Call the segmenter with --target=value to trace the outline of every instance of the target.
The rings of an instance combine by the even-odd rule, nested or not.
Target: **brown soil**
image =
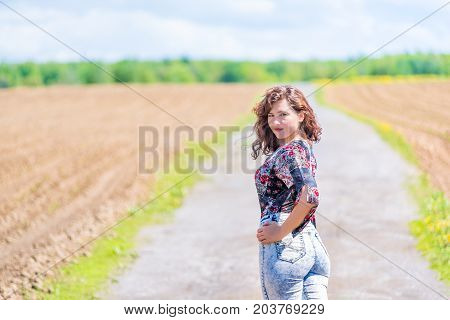
[[[0,134],[1,138],[0,151],[0,296],[5,299],[21,297],[21,288],[40,287],[42,280],[38,275],[94,237],[123,216],[128,208],[148,198],[154,175],[138,174],[138,126],[155,126],[160,134],[164,125],[174,129],[181,123],[123,85],[100,85],[96,86],[58,86],[43,88],[17,88],[0,91]],[[210,125],[215,127],[231,124],[241,115],[249,111],[255,96],[263,93],[264,86],[259,85],[132,85],[138,92],[197,131],[203,126]],[[162,133],[158,137],[158,151],[162,154],[163,138]],[[171,140],[169,147],[169,155],[176,151]],[[77,253],[87,255],[89,248],[85,248]]]
[[[346,108],[390,124],[404,136],[416,152],[421,168],[430,175],[432,183],[449,197],[450,193],[450,159],[449,155],[450,149],[450,81],[436,80],[384,83],[354,84],[340,84],[330,85],[325,88],[325,100],[333,104],[337,104]]]

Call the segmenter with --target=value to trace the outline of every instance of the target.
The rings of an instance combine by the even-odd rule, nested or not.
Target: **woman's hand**
[[[280,225],[273,221],[268,221],[264,223],[262,227],[257,230],[257,239],[263,244],[267,244],[275,242],[280,240],[290,232],[303,221],[306,216],[315,205],[307,202],[307,186],[302,186],[300,198],[298,202],[295,206],[293,210],[289,215],[287,219]]]
[[[275,242],[280,240],[284,237],[283,236],[281,232],[281,226],[279,226],[276,222],[273,221],[269,222],[265,222],[262,227],[257,230],[257,237],[259,241],[263,244],[267,244]]]

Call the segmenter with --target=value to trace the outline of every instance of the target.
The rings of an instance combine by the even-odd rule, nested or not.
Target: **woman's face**
[[[289,105],[286,99],[283,99],[276,102],[272,105],[272,108],[268,114],[268,122],[269,126],[279,141],[281,145],[287,143],[295,138],[301,137],[298,129],[300,123],[304,120],[304,115],[302,112],[298,113],[292,108]]]

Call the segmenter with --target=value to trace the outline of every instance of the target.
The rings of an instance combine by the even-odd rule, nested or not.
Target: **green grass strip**
[[[416,247],[421,251],[423,255],[430,263],[430,267],[438,272],[440,278],[446,285],[450,285],[450,218],[450,207],[449,202],[444,193],[431,185],[428,174],[420,170],[418,159],[411,145],[407,143],[404,137],[389,124],[381,121],[376,120],[350,110],[340,105],[328,103],[324,97],[324,89],[318,91],[315,96],[318,102],[321,106],[340,111],[357,120],[372,126],[379,135],[385,141],[407,161],[417,167],[421,173],[415,180],[407,182],[407,188],[415,201],[419,209],[419,219],[409,222],[409,227],[410,231],[418,240]]]
[[[129,217],[93,243],[88,255],[79,256],[69,263],[59,268],[54,276],[48,278],[41,287],[27,292],[23,291],[23,296],[28,299],[32,298],[58,300],[71,299],[75,300],[82,299],[98,299],[97,294],[102,291],[107,289],[111,278],[117,275],[138,256],[135,251],[136,245],[135,238],[141,228],[152,224],[167,223],[173,220],[175,209],[181,206],[185,195],[194,184],[205,178],[198,171],[191,176],[192,172],[183,173],[174,169],[174,164],[178,163],[178,168],[188,168],[189,153],[180,153],[175,156],[168,173],[157,174],[154,186],[150,196],[152,200],[156,195],[163,194],[142,209],[137,211],[139,207],[131,208],[128,212]],[[226,131],[219,131],[206,145],[218,152],[223,152],[227,137]],[[194,154],[196,160],[200,155],[206,158],[212,155],[204,149],[204,145],[187,140],[185,148],[190,150],[190,155]],[[254,121],[254,115],[246,114],[238,119],[234,126],[240,129]]]

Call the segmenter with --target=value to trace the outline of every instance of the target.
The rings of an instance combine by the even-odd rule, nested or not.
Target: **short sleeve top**
[[[279,215],[282,212],[290,213],[294,207],[300,200],[302,188],[306,185],[307,197],[307,202],[315,205],[309,212],[299,226],[293,230],[293,234],[301,231],[306,224],[311,220],[315,227],[316,223],[314,214],[319,203],[319,191],[315,179],[317,163],[311,147],[305,140],[296,139],[280,147],[269,156],[261,167],[256,170],[255,175],[255,182],[261,210],[261,220],[267,220],[278,221]]]

